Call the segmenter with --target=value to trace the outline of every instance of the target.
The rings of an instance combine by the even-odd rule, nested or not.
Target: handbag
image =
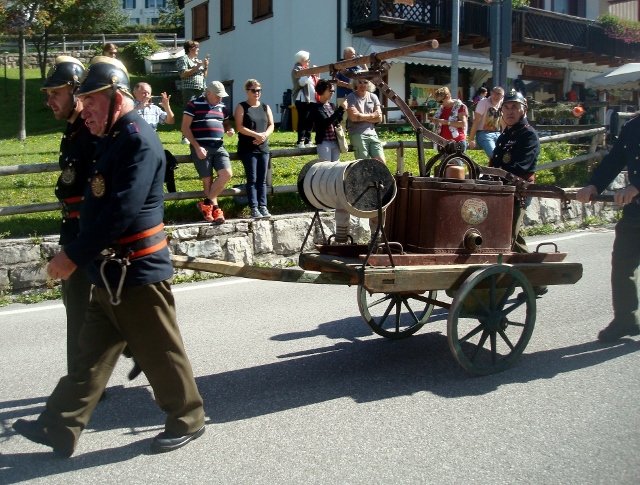
[[[347,153],[349,150],[349,148],[344,129],[342,125],[338,123],[334,128],[339,149],[341,153]]]

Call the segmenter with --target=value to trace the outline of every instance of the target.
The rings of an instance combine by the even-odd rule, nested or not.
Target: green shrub
[[[144,64],[145,57],[149,56],[161,50],[162,46],[157,42],[153,34],[148,34],[140,36],[139,40],[124,47],[120,52],[119,57],[126,66],[130,73],[144,73],[145,69]]]

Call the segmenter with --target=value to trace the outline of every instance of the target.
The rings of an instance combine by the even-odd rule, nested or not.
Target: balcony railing
[[[512,43],[517,44],[527,44],[556,47],[596,56],[613,56],[628,62],[640,57],[640,44],[626,44],[621,40],[608,37],[601,26],[594,21],[533,8],[513,9],[512,24]],[[416,36],[438,33],[440,38],[446,39],[451,34],[452,16],[452,0],[415,0],[413,6],[397,4],[392,0],[350,0],[349,4],[348,27],[355,33],[378,30],[387,34],[395,28],[399,32],[411,29]],[[461,3],[460,22],[460,31],[461,39],[479,37],[489,40],[490,36],[489,18],[491,6],[482,1],[467,0]]]

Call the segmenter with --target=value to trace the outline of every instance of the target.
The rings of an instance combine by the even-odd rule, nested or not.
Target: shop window
[[[208,8],[209,4],[207,1],[192,8],[192,26],[193,40],[200,40],[205,39],[209,37],[208,26]]]
[[[255,22],[271,17],[273,14],[273,0],[253,0],[252,21]]]
[[[220,0],[220,33],[228,32],[234,29],[234,17],[233,0]]]

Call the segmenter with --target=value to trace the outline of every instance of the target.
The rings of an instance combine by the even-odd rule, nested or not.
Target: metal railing
[[[152,35],[158,43],[166,47],[176,48],[180,46],[184,43],[184,37],[179,37],[177,33],[149,32],[142,32],[138,33],[110,34],[71,34],[51,35],[49,38],[49,46],[59,47],[62,52],[79,51],[91,50],[108,42],[113,43],[119,46],[124,46],[137,41],[143,36]],[[0,39],[0,52],[18,52],[18,43],[17,36],[2,36]],[[27,50],[31,52],[35,51],[34,44],[27,39]]]
[[[548,136],[540,138],[540,143],[547,143],[574,138],[591,137],[591,144],[587,154],[538,166],[537,171],[554,168],[565,165],[600,159],[606,152],[601,150],[597,151],[598,146],[603,145],[605,127]],[[0,166],[0,176],[8,176],[52,172],[56,172],[60,170],[58,163],[46,163],[42,164],[36,164],[5,166]],[[0,207],[0,216],[4,216],[61,210],[61,205],[57,202]],[[384,149],[396,149],[396,173],[404,173],[404,149],[417,149],[417,141],[394,141],[383,143]],[[316,148],[287,149],[271,150],[270,159],[297,156],[312,155],[316,153]],[[181,192],[165,193],[165,200],[185,200],[198,199],[202,197],[202,191],[185,191]],[[271,168],[269,168],[267,183],[270,194],[291,193],[298,193],[297,185],[272,186]],[[229,197],[246,195],[245,189],[232,187],[224,190],[220,195]],[[179,155],[175,157],[179,164],[192,163],[189,155]],[[237,153],[230,153],[231,160],[239,160]]]

